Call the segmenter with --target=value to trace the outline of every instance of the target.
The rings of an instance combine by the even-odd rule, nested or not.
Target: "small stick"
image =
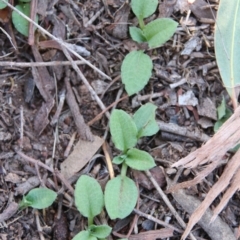
[[[45,239],[42,232],[42,228],[40,224],[39,215],[38,210],[35,210],[34,214],[35,212],[36,221],[37,229],[39,234],[40,240],[45,240]]]
[[[51,121],[51,125],[55,125],[57,123],[58,119],[63,107],[66,95],[66,91],[64,88],[59,94],[59,103],[56,111]]]
[[[112,163],[109,153],[107,149],[107,145],[105,141],[104,142],[102,146],[106,161],[110,177],[112,180],[114,177],[114,172]]]
[[[21,104],[20,109],[20,145],[19,143],[21,150],[23,147],[23,139],[24,125],[23,109],[22,105]]]
[[[84,58],[75,52],[74,50],[70,49],[64,41],[56,37],[50,33],[42,27],[35,22],[33,21],[28,17],[20,11],[15,7],[13,6],[5,0],[0,0],[3,2],[9,7],[15,11],[21,16],[30,22],[37,28],[46,35],[52,39],[56,41],[63,47],[67,48],[69,52],[70,52],[75,56],[80,59],[86,64],[103,76],[108,79],[111,80],[111,77],[110,77],[104,73],[99,69],[93,65],[88,61]]]
[[[74,193],[74,189],[72,187],[68,182],[61,174],[58,170],[54,170],[45,164],[41,162],[38,160],[32,158],[26,155],[22,152],[21,151],[17,151],[17,154],[21,156],[24,159],[29,162],[30,162],[35,165],[36,164],[37,164],[42,167],[46,169],[54,174],[56,174],[56,175],[64,184],[72,194]]]
[[[77,131],[75,131],[72,135],[68,144],[67,148],[66,148],[64,153],[64,157],[68,157],[69,155],[69,153],[72,147],[76,137]]]
[[[185,223],[180,216],[171,203],[166,195],[158,184],[156,180],[153,177],[150,171],[146,170],[145,173],[153,184],[156,189],[165,203],[168,207],[178,222],[184,229],[186,228],[186,224]],[[196,240],[196,239],[192,233],[189,234],[189,235],[192,240]]]
[[[30,67],[35,67],[52,66],[57,66],[61,65],[66,66],[72,65],[73,64],[69,61],[60,61],[42,62],[19,62],[5,61],[1,61],[0,64],[0,66],[13,67],[21,67],[25,68]],[[79,60],[75,61],[74,61],[76,65],[81,65],[86,64],[83,61]]]
[[[32,21],[35,21],[36,16],[37,12],[37,7],[38,1],[36,0],[31,0],[30,7],[30,17]],[[29,33],[28,39],[28,43],[29,45],[33,45],[35,40],[34,31],[35,31],[35,27],[32,23],[31,21],[29,24],[29,29],[28,33]]]
[[[82,81],[83,81],[85,85],[88,89],[91,94],[95,99],[102,110],[105,110],[106,108],[105,106],[94,90],[78,67],[74,62],[72,58],[66,48],[62,44],[62,48],[63,52],[67,58],[72,64],[73,69],[75,70],[80,77]],[[110,118],[110,113],[108,112],[104,113],[106,114],[107,118]]]
[[[178,232],[182,233],[183,231],[173,226],[172,225],[158,219],[148,214],[141,212],[140,210],[134,209],[133,211],[140,216],[144,217],[162,226],[170,228]]]

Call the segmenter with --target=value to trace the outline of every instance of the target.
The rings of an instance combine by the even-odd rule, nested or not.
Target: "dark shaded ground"
[[[5,33],[0,32],[0,62],[11,61],[20,65],[0,66],[0,171],[1,177],[0,212],[5,211],[11,202],[19,202],[24,194],[34,187],[45,186],[57,191],[59,195],[53,206],[43,211],[36,211],[30,208],[17,212],[11,217],[0,223],[0,239],[70,239],[85,227],[86,221],[78,212],[74,206],[72,193],[50,172],[27,161],[16,152],[20,150],[26,155],[42,162],[51,167],[60,169],[60,163],[67,158],[66,149],[72,137],[77,130],[74,115],[70,110],[72,102],[65,101],[56,125],[50,123],[57,109],[58,98],[61,92],[67,89],[65,77],[69,77],[72,90],[81,113],[86,123],[95,118],[101,111],[97,103],[74,70],[69,66],[51,66],[40,69],[25,67],[21,63],[60,61],[67,60],[55,42],[49,42],[47,37],[36,30],[35,45],[30,47],[26,38],[10,27],[11,20],[1,25],[15,41],[18,50],[14,49]],[[153,175],[158,178],[163,190],[167,189],[167,178],[177,181],[189,180],[198,173],[198,168],[193,171],[172,169],[170,165],[202,145],[198,134],[189,138],[178,133],[178,127],[186,127],[192,132],[198,131],[211,137],[213,133],[213,125],[217,118],[216,108],[224,97],[228,103],[229,99],[222,85],[214,57],[213,32],[214,22],[212,15],[198,5],[194,6],[189,18],[185,10],[190,7],[179,5],[185,1],[168,2],[160,4],[158,11],[145,22],[160,17],[171,17],[180,24],[173,38],[160,48],[146,51],[154,61],[154,69],[150,82],[138,95],[126,98],[117,104],[118,108],[133,114],[141,104],[152,102],[158,107],[156,113],[158,121],[175,124],[177,129],[172,132],[162,130],[152,138],[144,138],[138,147],[152,154],[158,166]],[[120,69],[123,58],[130,50],[144,48],[129,39],[127,26],[138,24],[128,5],[119,0],[92,0],[79,2],[59,0],[54,2],[41,0],[42,7],[37,6],[40,16],[40,25],[56,37],[64,39],[66,42],[82,46],[91,53],[86,58],[89,62],[109,76],[112,80],[107,79],[85,64],[80,65],[80,69],[105,105],[108,106],[125,95],[120,79]],[[182,229],[173,215],[154,188],[149,189],[143,182],[148,181],[135,172],[130,174],[138,182],[140,191],[139,208],[143,213],[149,214],[178,228]],[[104,187],[108,176],[104,154],[100,148],[91,165],[82,170],[97,178]],[[236,194],[220,216],[233,232],[238,226],[240,217],[239,202],[239,194]],[[187,193],[196,197],[201,201],[222,172],[221,167],[206,178],[204,182],[188,190]],[[104,114],[90,126],[92,133],[101,137],[106,134],[106,141],[109,145],[110,155],[116,155],[107,130],[108,120]],[[133,216],[121,221],[112,221],[106,218],[97,218],[97,222],[107,221],[119,235],[113,235],[108,239],[115,239],[128,233],[133,220]],[[139,216],[134,233],[163,228],[154,222]],[[188,213],[168,194],[169,200],[185,222],[188,222]],[[207,233],[198,224],[193,231],[196,239],[210,239]],[[179,96],[191,95],[185,104],[179,104]],[[168,239],[180,239],[181,234],[175,231],[174,236]],[[80,134],[76,134],[74,145],[78,142]],[[71,183],[73,188],[78,175]]]

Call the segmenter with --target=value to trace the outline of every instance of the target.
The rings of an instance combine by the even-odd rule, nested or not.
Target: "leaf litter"
[[[108,174],[101,148],[104,139],[111,145],[108,154],[112,157],[118,155],[107,136],[108,112],[89,127],[85,124],[100,114],[104,107],[118,101],[117,96],[121,86],[120,80],[116,80],[111,88],[100,98],[101,93],[90,88],[91,84],[96,88],[94,81],[98,80],[103,82],[102,86],[110,85],[111,79],[119,79],[121,62],[129,50],[145,49],[145,45],[137,44],[128,38],[128,25],[136,26],[136,21],[127,4],[119,0],[95,1],[86,0],[82,3],[74,1],[38,1],[43,5],[37,9],[41,22],[45,28],[45,36],[39,31],[32,47],[28,45],[25,38],[11,28],[10,20],[2,10],[0,17],[9,36],[1,32],[0,46],[2,54],[0,64],[5,64],[0,71],[0,95],[1,111],[0,115],[1,159],[0,169],[3,192],[0,201],[2,211],[9,211],[9,217],[4,218],[4,227],[0,229],[1,234],[23,239],[39,239],[39,232],[44,231],[44,239],[50,239],[57,234],[50,226],[54,221],[56,230],[59,223],[52,212],[60,214],[69,227],[65,236],[74,237],[80,228],[80,223],[87,222],[70,207],[73,201],[73,196],[70,190],[66,188],[67,184],[74,184],[79,175],[86,172],[94,174],[91,169],[95,164],[100,164],[100,169],[95,178],[100,181],[107,178]],[[224,97],[229,107],[230,100],[221,83],[213,52],[213,21],[212,12],[217,12],[202,0],[193,2],[185,0],[165,1],[158,6],[158,11],[151,18],[163,17],[164,12],[180,24],[172,39],[162,47],[155,50],[149,50],[148,54],[153,61],[154,71],[150,82],[138,95],[138,106],[148,102],[154,103],[157,107],[157,118],[161,133],[152,138],[145,138],[139,143],[142,149],[152,153],[157,163],[162,170],[158,181],[164,191],[168,191],[168,197],[175,209],[182,212],[184,223],[189,222],[185,235],[199,221],[190,238],[199,237],[210,239],[220,230],[226,229],[225,239],[232,239],[234,231],[238,226],[226,221],[222,209],[226,206],[232,209],[239,203],[238,187],[239,177],[238,151],[233,158],[227,152],[238,143],[237,119],[239,115],[238,109],[229,121],[212,138],[213,130],[210,124],[205,129],[198,121],[198,115],[212,122],[217,121],[217,108]],[[172,230],[177,223],[173,213],[166,206],[164,201],[142,176],[136,175],[135,181],[140,185],[141,196],[139,196],[140,206],[143,216],[158,220],[156,230],[152,229],[144,230],[139,217],[133,222],[128,223],[124,228],[112,234],[112,239],[129,235],[129,239],[152,239],[161,238],[180,239],[181,233]],[[45,222],[50,231],[34,223],[38,219],[36,214],[24,211],[20,222],[18,218],[20,213],[11,210],[12,205],[7,203],[10,195],[14,204],[19,201],[21,196],[33,188],[45,185],[64,194],[63,201],[58,199],[52,207],[46,210],[48,214]],[[72,68],[79,72],[75,75],[72,70],[66,87],[64,80],[67,71],[58,65],[46,67],[40,64],[54,61],[71,65],[77,58],[71,47],[77,46],[85,56],[82,63]],[[71,94],[71,99],[66,101],[60,110],[57,123],[50,125],[58,106],[58,95],[65,87]],[[36,85],[26,103],[24,99],[26,74],[30,75]],[[130,99],[119,101],[117,107],[132,113],[136,110],[132,108]],[[176,102],[176,96],[185,96],[190,90],[195,98],[191,98],[182,106]],[[181,166],[193,169],[188,175],[173,172],[171,166]],[[14,153],[20,148],[18,143],[22,144],[24,153],[37,161],[32,163]],[[179,176],[179,183],[167,190],[166,181],[169,177],[176,180]],[[194,198],[181,192],[180,187],[186,187],[191,190],[196,189]],[[70,48],[70,58],[65,59],[61,44],[67,40],[66,48]],[[201,212],[185,209],[185,203],[192,207],[197,201]],[[214,210],[207,219],[201,217],[211,204]],[[19,181],[8,181],[9,173],[14,173]],[[161,221],[169,221],[170,228],[161,229]],[[39,64],[31,67],[29,71],[22,66],[27,63]],[[131,232],[131,224],[137,224],[139,231]],[[211,219],[217,228],[206,228]],[[99,219],[113,225],[119,221],[110,221],[106,219]],[[53,167],[61,170],[60,175],[52,171]],[[189,10],[193,11],[190,16],[185,16],[184,12]],[[72,149],[69,156],[65,155],[66,148]],[[234,213],[235,218],[240,218],[237,209]],[[14,123],[9,125],[8,114]],[[158,177],[156,168],[152,176]],[[172,133],[162,138],[162,133]],[[189,54],[181,55],[184,50]],[[174,84],[173,90],[168,84]],[[38,161],[45,164],[39,166]],[[14,63],[22,64],[15,67]],[[24,112],[21,116],[21,106]],[[186,199],[184,204],[180,199]],[[201,196],[206,195],[205,201]],[[11,152],[11,159],[7,156]],[[114,164],[114,171],[118,170]],[[202,141],[206,143],[201,147]],[[233,202],[228,202],[231,197]],[[198,175],[194,178],[196,171]]]

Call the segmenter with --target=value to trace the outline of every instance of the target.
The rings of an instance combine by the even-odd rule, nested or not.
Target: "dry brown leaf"
[[[61,164],[61,172],[63,176],[67,179],[69,178],[82,169],[89,161],[99,148],[100,148],[104,141],[103,139],[97,136],[94,136],[94,138],[93,142],[92,142],[81,140],[77,143],[73,151],[66,160],[62,163]]]

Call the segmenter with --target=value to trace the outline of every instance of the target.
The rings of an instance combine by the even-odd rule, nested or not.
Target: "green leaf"
[[[0,9],[3,9],[8,5],[0,0]],[[8,0],[7,1],[8,3]]]
[[[149,56],[145,54],[141,51],[133,51],[128,54],[127,54],[122,63],[121,70],[121,75],[122,81],[125,85],[125,88],[129,96],[130,96],[138,92],[144,88],[144,87],[148,82],[151,76],[153,66],[152,61]]]
[[[28,36],[29,28],[29,22],[19,14],[15,11],[13,11],[12,14],[12,21],[15,27],[18,31],[19,32],[25,36]],[[16,8],[24,14],[29,17],[30,15],[30,3],[27,3],[28,2],[30,1],[25,1],[26,3],[20,3],[20,4],[15,6]],[[38,17],[36,16],[35,22],[38,22]]]
[[[226,113],[226,103],[225,98],[223,98],[221,103],[219,107],[218,105],[217,111],[218,115],[218,119],[220,119],[224,117]]]
[[[154,161],[154,160],[150,154],[145,151],[144,151],[137,149],[133,148],[133,149],[128,150],[127,155],[127,157],[125,161],[126,165],[127,165],[132,168],[137,170],[144,171],[149,169],[155,166],[156,165]]]
[[[82,231],[80,232],[76,235],[75,236],[72,240],[96,240],[98,239],[94,236],[91,236],[89,231]]]
[[[29,206],[36,209],[43,209],[49,207],[55,200],[57,196],[56,192],[53,191],[47,188],[36,188],[31,190],[30,190],[27,195],[23,197],[23,199],[20,203],[20,208],[24,208]]]
[[[231,117],[232,113],[232,111],[230,109],[226,108],[226,110],[225,115],[214,124],[214,132],[216,133],[219,129],[224,123],[225,122]]]
[[[129,30],[131,38],[135,41],[139,43],[145,42],[147,41],[143,34],[141,29],[136,27],[130,27]]]
[[[134,181],[127,177],[117,176],[117,177],[109,181],[108,182],[105,189],[105,201],[106,209],[110,218],[113,219],[119,218],[122,219],[129,215],[133,210],[136,204],[138,196],[138,192],[135,184]]]
[[[150,48],[155,48],[159,47],[169,40],[173,35],[175,33],[178,23],[173,20],[169,18],[161,18],[153,21],[146,25],[143,30],[143,34],[147,40],[148,43]]]
[[[148,17],[154,13],[156,11],[158,3],[158,0],[132,0],[131,2],[131,6],[132,10],[139,20],[140,19],[146,18]]]
[[[86,175],[82,175],[78,180],[76,186],[74,194],[75,198],[75,203],[77,208],[82,215],[90,219],[101,213],[102,210],[104,205],[103,193],[99,183],[93,178],[90,177]]]
[[[135,124],[131,116],[125,112],[121,110],[114,110],[111,115],[110,120],[110,130],[112,137],[112,139],[116,147],[117,148],[122,151],[126,151],[127,149],[132,147],[136,145],[137,143],[137,129]]]
[[[137,127],[138,131],[138,138],[145,136],[151,136],[155,134],[159,131],[159,127],[155,119],[155,111],[157,108],[154,104],[150,103],[147,103],[139,108],[135,113],[133,117],[133,119]]]
[[[123,163],[127,156],[125,155],[122,155],[114,157],[112,161],[113,163],[118,165]]]
[[[239,69],[240,49],[239,45],[240,33],[240,26],[239,22],[240,16],[240,0],[235,1],[221,0],[219,4],[217,15],[215,30],[215,37],[214,41],[216,58],[219,69],[224,85],[227,89],[228,92],[234,101],[237,102],[237,97],[234,91],[235,87],[240,84],[240,73]]]
[[[91,236],[94,236],[98,238],[106,238],[111,232],[112,228],[107,225],[102,225],[98,226],[92,225],[90,227],[89,225],[88,231],[90,232]]]

